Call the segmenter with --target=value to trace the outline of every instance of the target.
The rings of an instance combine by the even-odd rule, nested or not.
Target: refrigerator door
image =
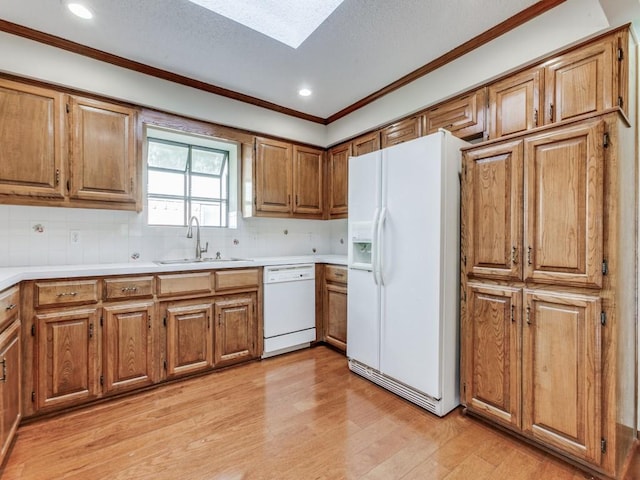
[[[443,133],[437,133],[383,150],[382,174],[383,182],[382,207],[384,222],[381,226],[381,274],[383,286],[381,298],[380,371],[389,376],[437,399],[441,399],[440,374],[441,334],[440,324],[441,268],[441,195],[442,183],[441,166]]]
[[[347,356],[375,369],[379,369],[380,315],[380,289],[375,280],[373,271],[377,260],[374,254],[374,238],[379,214],[381,162],[381,152],[377,151],[366,155],[349,158],[349,188],[348,253],[349,275],[347,303]],[[367,262],[364,247],[369,240],[369,256]]]

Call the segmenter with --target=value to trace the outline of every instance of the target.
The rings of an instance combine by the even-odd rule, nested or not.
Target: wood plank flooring
[[[397,397],[348,371],[345,357],[325,347],[317,347],[160,387],[148,392],[102,404],[23,426],[0,476],[4,480],[102,479],[207,480],[273,479],[318,480],[357,479],[502,480],[577,480],[591,477],[567,464],[456,411],[441,419]]]

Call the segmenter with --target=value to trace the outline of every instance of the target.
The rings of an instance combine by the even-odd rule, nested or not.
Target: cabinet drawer
[[[329,282],[342,283],[346,284],[348,277],[347,268],[343,266],[327,265],[325,267],[325,279]]]
[[[143,277],[120,278],[106,279],[104,281],[104,300],[116,300],[130,298],[134,298],[153,297],[153,276],[145,276]]]
[[[195,272],[191,273],[157,275],[157,287],[159,296],[190,294],[207,293],[211,293],[211,277],[210,272]]]
[[[259,285],[260,279],[260,270],[257,268],[250,268],[252,269],[232,270],[219,270],[214,272],[214,290],[217,292],[221,291],[255,287],[256,289]]]
[[[17,316],[19,309],[19,287],[15,286],[0,293],[0,332]]]
[[[37,282],[35,285],[35,307],[75,304],[98,303],[98,280],[93,279],[91,280],[82,280],[51,282]]]

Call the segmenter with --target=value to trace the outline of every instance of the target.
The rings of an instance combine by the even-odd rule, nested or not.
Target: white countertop
[[[347,265],[347,255],[321,254],[320,255],[265,257],[259,257],[245,260],[171,264],[160,264],[153,262],[105,264],[74,265],[33,266],[0,268],[0,291],[25,280],[115,275],[144,274],[154,274],[166,272],[187,271],[232,268],[244,268],[254,266],[261,266],[287,264],[314,263],[326,263],[342,265]]]

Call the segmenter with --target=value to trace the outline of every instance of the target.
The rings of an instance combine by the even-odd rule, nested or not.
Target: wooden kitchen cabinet
[[[462,215],[461,398],[466,412],[495,422],[601,475],[616,478],[635,439],[635,376],[625,366],[636,362],[635,344],[627,340],[635,337],[637,279],[634,264],[628,256],[636,242],[635,226],[635,157],[629,154],[635,143],[635,136],[618,110],[544,127],[524,134],[463,149]]]
[[[213,339],[211,322],[213,313],[213,301],[208,299],[202,299],[198,301],[187,301],[171,302],[161,308],[164,313],[164,322],[166,326],[166,374],[168,378],[174,378],[179,376],[209,369],[213,364]]]
[[[348,210],[348,162],[349,158],[352,154],[352,143],[347,143],[331,148],[328,153],[328,210],[329,218],[346,218]]]
[[[130,203],[134,205],[138,202],[138,186],[136,130],[136,109],[86,98],[70,96],[70,123],[71,127],[70,146],[70,198],[93,201]]]
[[[417,116],[405,119],[404,119],[380,130],[381,142],[381,147],[384,148],[417,138],[422,135],[422,130],[423,116]]]
[[[214,358],[214,363],[216,367],[229,365],[256,358],[257,354],[258,333],[257,324],[257,293],[248,293],[216,298],[214,308],[215,329],[214,334],[215,339]]]
[[[65,118],[63,114],[64,96],[55,90],[33,86],[3,79],[0,79],[0,103],[1,107],[0,128],[0,165],[0,203],[15,198],[22,200],[32,197],[51,199],[63,199],[66,155]]]
[[[465,333],[461,338],[463,354],[461,360],[462,375],[464,379],[462,391],[462,402],[469,407],[481,412],[487,417],[493,420],[516,428],[520,427],[521,409],[521,384],[520,341],[522,324],[521,319],[521,289],[507,286],[469,282],[466,289],[467,316],[462,319],[463,323],[462,329]]]
[[[345,266],[329,265],[325,265],[323,296],[323,321],[324,341],[346,353],[347,341],[347,270]]]
[[[0,463],[4,460],[10,447],[22,416],[21,397],[22,374],[21,369],[22,364],[21,351],[21,325],[19,303],[19,290],[17,286],[0,293],[0,348],[0,363],[1,367],[0,392]]]
[[[488,86],[489,107],[488,136],[491,139],[522,132],[536,127],[543,124],[542,116],[543,102],[542,87],[544,79],[544,70],[536,67],[502,79]]]
[[[35,320],[35,334],[37,346],[37,389],[35,396],[38,409],[42,410],[77,405],[98,397],[100,393],[99,377],[100,359],[100,334],[98,309],[94,307],[80,307],[37,313]]]
[[[353,156],[358,156],[362,155],[376,151],[380,149],[380,136],[379,132],[374,132],[367,134],[363,135],[351,141]]]
[[[104,394],[110,394],[146,386],[153,383],[153,345],[152,324],[154,304],[151,300],[145,302],[108,305],[103,307],[103,358],[102,379]]]
[[[479,89],[465,94],[447,101],[427,110],[425,114],[425,134],[430,134],[435,132],[441,128],[448,130],[457,137],[467,140],[482,138],[485,128],[485,109],[487,92],[485,87]]]
[[[313,148],[293,145],[293,189],[294,195],[293,214],[315,215],[319,218],[324,214],[324,154],[323,150]]]
[[[0,158],[3,168],[0,174],[0,202],[17,204],[135,210],[141,210],[141,162],[137,133],[137,109],[117,104],[63,93],[52,88],[40,87],[0,78],[0,142],[3,146]]]
[[[601,352],[601,299],[597,296],[560,293],[525,289],[522,366],[523,372],[523,430],[534,438],[547,445],[551,445],[594,464],[600,464],[601,446]]]
[[[300,146],[286,142],[263,138],[255,138],[255,212],[258,216],[316,218],[322,218],[324,211],[323,205],[324,201],[324,169],[323,150]]]

